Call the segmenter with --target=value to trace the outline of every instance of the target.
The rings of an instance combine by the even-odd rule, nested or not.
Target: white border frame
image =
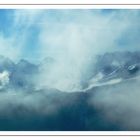
[[[29,0],[26,5],[24,2],[24,4],[20,3],[22,4],[10,3],[3,2],[2,4],[0,0],[0,9],[139,9],[140,11],[140,4],[131,4],[133,5],[127,4],[108,4],[110,5],[104,4],[96,4],[96,1],[95,4],[90,4],[92,5],[87,4],[83,5],[84,4],[75,4],[77,5],[72,4],[68,5],[69,4],[55,4],[49,3],[44,5],[42,4],[39,5],[35,4],[29,4],[28,6]],[[140,136],[140,131],[0,131],[0,136],[47,136],[45,135],[50,136]],[[134,2],[136,0],[132,1]],[[25,1],[26,3],[26,0]]]

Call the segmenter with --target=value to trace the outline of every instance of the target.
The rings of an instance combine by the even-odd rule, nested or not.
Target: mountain
[[[94,76],[89,80],[87,86],[88,84],[88,89],[95,86],[100,86],[113,83],[113,84],[129,79],[139,76],[140,76],[140,52],[115,52],[111,53],[106,53],[102,55],[98,55],[96,58],[96,63],[94,66],[95,68],[93,72]]]
[[[88,78],[87,79],[82,81],[82,79],[80,84],[83,86],[83,90],[85,90],[95,86],[100,86],[113,83],[114,84],[121,81],[131,78],[136,77],[140,75],[140,52],[114,52],[110,53],[106,53],[101,55],[97,55],[96,58],[96,63],[92,66],[90,66],[95,68],[88,72]],[[38,75],[43,71],[45,70],[47,75],[47,72],[51,70],[51,69],[54,63],[55,65],[55,60],[52,58],[47,57],[38,65],[33,64],[29,62],[26,60],[22,59],[16,64],[10,60],[10,59],[3,56],[0,56],[0,73],[7,72],[8,72],[9,83],[6,83],[11,87],[15,88],[28,89],[32,89],[33,91],[35,84],[36,79],[37,81],[37,75]]]
[[[1,72],[5,71],[4,70],[13,72],[12,71],[14,70],[15,66],[14,62],[13,62],[8,58],[1,55],[0,56],[0,72]]]
[[[53,63],[54,65],[56,61],[54,61],[56,60],[50,57],[47,57],[43,59],[38,66],[40,72],[44,71],[45,69],[46,73],[50,71],[53,66]]]
[[[55,62],[54,59],[48,57],[43,60],[39,65],[35,64],[33,64],[24,59],[21,59],[17,64],[13,62],[10,59],[3,56],[0,56],[0,75],[4,75],[2,74],[6,72],[9,74],[7,74],[8,76],[9,82],[6,83],[8,84],[4,86],[7,88],[11,88],[25,90],[34,90],[35,84],[35,83],[37,79],[38,74],[40,73],[45,69],[46,71],[49,70],[50,66]],[[1,83],[1,78],[0,80],[0,85]],[[47,70],[46,68],[47,66]]]
[[[15,65],[15,69],[14,70],[11,74],[10,77],[10,81],[12,85],[13,86],[17,88],[32,88],[32,87],[34,84],[35,79],[34,79],[35,77],[38,73],[38,66],[30,63],[28,61],[21,59],[23,60],[21,60]]]

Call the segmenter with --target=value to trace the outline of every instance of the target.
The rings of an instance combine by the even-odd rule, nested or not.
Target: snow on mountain
[[[130,79],[134,79],[140,76],[140,70],[139,72],[140,64],[140,53],[132,52],[115,52],[111,53],[108,53],[98,56],[97,57],[95,68],[95,71],[93,71],[94,75],[88,82],[87,87],[83,90],[86,91],[92,89],[92,88],[107,85],[111,85],[116,84],[121,82],[125,82],[125,81]]]
[[[8,71],[2,71],[4,72],[0,73],[0,89],[6,88],[4,87],[9,84],[9,75],[10,75]]]
[[[89,90],[95,87],[99,87],[109,85],[113,85],[124,81],[123,80],[122,78],[116,78],[118,79],[114,79],[104,82],[99,83],[101,82],[91,83],[90,84],[87,88],[83,90],[84,92]]]

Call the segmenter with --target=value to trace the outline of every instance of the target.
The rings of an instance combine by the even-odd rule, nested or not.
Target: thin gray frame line
[[[123,4],[119,3],[112,4],[110,3],[106,4],[102,4],[96,3],[98,4],[92,3],[74,3],[76,4],[72,3],[67,3],[69,4],[65,3],[31,3],[25,4],[27,3],[20,3],[22,4],[18,3],[14,3],[16,4],[11,3],[7,4],[9,3],[0,3],[0,5],[14,5],[12,6],[17,5],[43,5],[41,6],[46,5],[98,5],[96,6],[101,5],[140,5],[140,3],[135,3],[129,4],[121,3]]]
[[[105,136],[124,136],[122,137],[127,136],[140,136],[140,135],[0,135],[0,137],[3,136],[52,136],[50,137],[55,136],[102,136],[100,137]]]

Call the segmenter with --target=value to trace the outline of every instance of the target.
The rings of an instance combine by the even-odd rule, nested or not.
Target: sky
[[[61,60],[67,58],[70,63],[75,63],[80,66],[81,65],[88,61],[86,58],[90,59],[97,54],[106,52],[115,51],[122,51],[127,50],[132,51],[139,50],[139,46],[140,40],[139,41],[140,27],[139,23],[140,17],[140,10],[128,10],[96,9],[56,9],[30,9],[32,10],[26,9],[0,9],[0,54],[10,58],[15,61],[18,61],[23,58],[35,63],[39,62],[46,57],[50,57]],[[77,59],[81,58],[81,60]]]
[[[0,9],[0,55],[7,57],[17,63],[22,59],[28,60],[30,62],[36,64],[42,63],[45,58],[51,58],[52,62],[51,61],[51,65],[45,65],[42,69],[41,75],[39,75],[38,82],[51,87],[64,90],[81,89],[79,81],[84,81],[88,76],[96,60],[96,55],[103,54],[107,52],[122,51],[140,51],[140,38],[139,40],[140,32],[140,10],[134,9],[77,9]]]

